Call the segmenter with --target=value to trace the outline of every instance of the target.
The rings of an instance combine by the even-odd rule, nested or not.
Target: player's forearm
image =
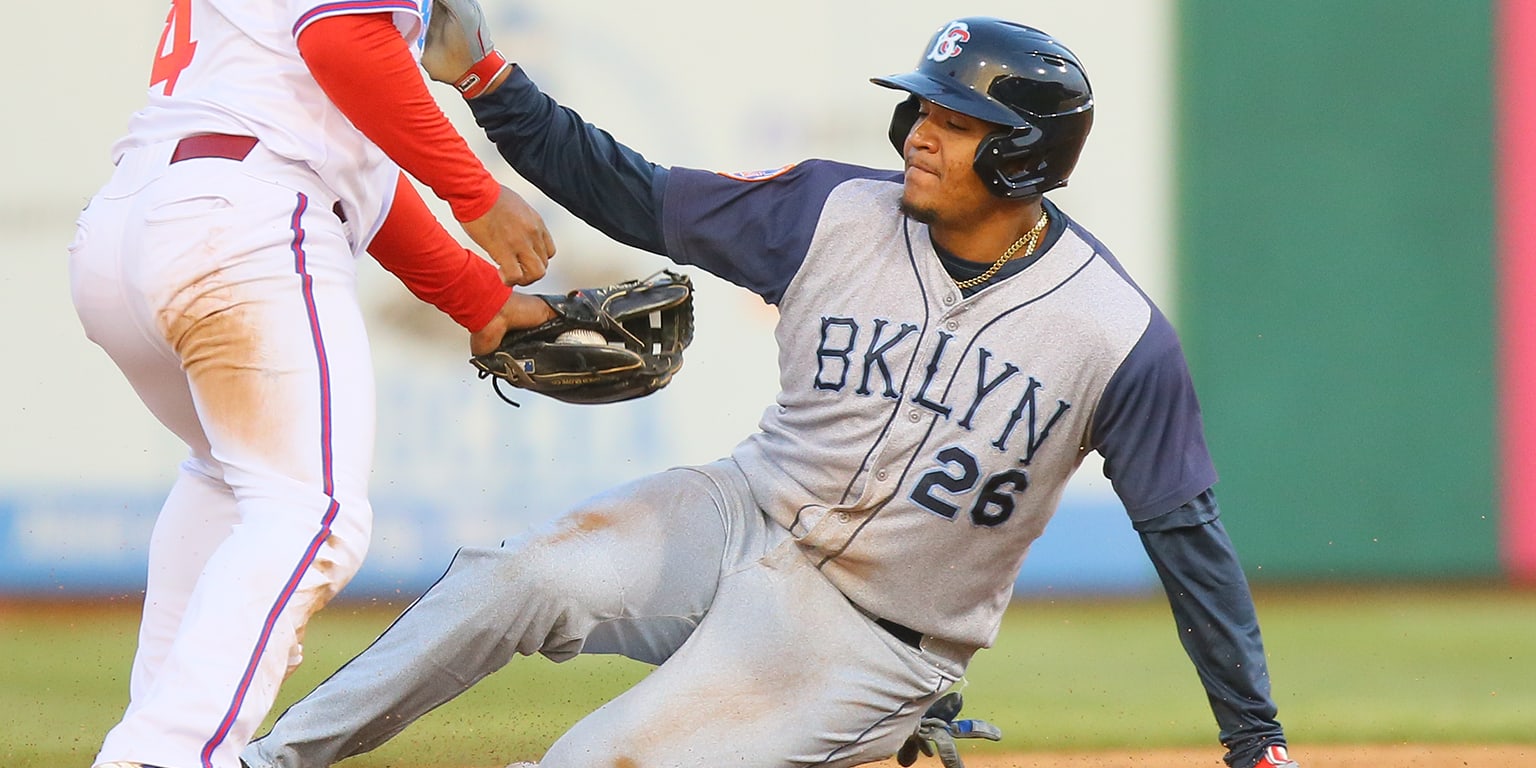
[[[494,266],[459,245],[441,226],[403,174],[399,179],[390,211],[370,245],[369,252],[381,265],[399,278],[414,295],[439,309],[472,332],[483,328],[506,302],[510,289],[503,284]]]
[[[617,241],[659,254],[665,253],[661,221],[661,194],[668,170],[652,163],[539,91],[519,67],[494,91],[468,102],[476,119],[513,169],[560,205]]]
[[[501,188],[456,131],[431,96],[410,51],[388,13],[330,16],[307,26],[298,38],[299,50],[314,77],[340,111],[361,131],[413,177],[420,180],[450,205],[457,220],[470,221],[486,213],[494,203]]]
[[[1265,745],[1285,740],[1270,693],[1270,682],[1258,623],[1249,588],[1227,534],[1218,519],[1201,524],[1140,533],[1142,541],[1165,588],[1184,648],[1197,669],[1220,729],[1220,739],[1229,750],[1226,758],[1230,765],[1246,768],[1254,763]],[[1192,503],[1214,503],[1214,499],[1207,494]]]

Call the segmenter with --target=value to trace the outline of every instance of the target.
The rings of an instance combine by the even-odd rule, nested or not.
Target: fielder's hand
[[[546,305],[547,313],[539,314],[531,307],[507,307],[519,317],[494,348],[470,359],[482,378],[491,378],[494,391],[510,404],[517,405],[500,390],[501,382],[570,403],[583,404],[611,403],[646,396],[666,386],[683,364],[683,354],[693,337],[693,288],[687,276],[664,270],[648,277],[600,287],[576,290],[564,295],[540,295],[533,297]],[[482,348],[489,334],[485,329],[475,335],[474,346]],[[526,322],[537,315],[551,318],[536,327],[527,327]]]
[[[434,0],[421,63],[433,80],[453,85],[466,99],[476,98],[494,89],[510,73],[512,66],[496,49],[487,31],[483,12],[475,0]]]
[[[517,292],[513,292],[500,310],[485,327],[471,334],[471,354],[477,356],[494,352],[500,344],[502,339],[509,331],[536,327],[557,317],[555,311],[547,302],[535,295]]]
[[[509,285],[528,285],[544,276],[549,259],[553,257],[556,249],[552,238],[539,214],[519,195],[503,186],[496,202],[487,213],[476,219],[460,223],[463,229],[490,257],[500,268],[503,282]]]
[[[913,735],[909,736],[897,754],[898,764],[904,767],[911,766],[916,760],[919,752],[929,756],[938,755],[945,768],[965,768],[954,739],[961,738],[983,738],[994,741],[1001,740],[1001,730],[984,720],[957,720],[963,701],[960,693],[956,691],[947,694],[931,705],[921,720]]]

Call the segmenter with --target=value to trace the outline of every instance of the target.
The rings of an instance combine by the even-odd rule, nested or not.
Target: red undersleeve
[[[496,201],[501,186],[472,152],[433,99],[404,39],[394,24],[390,12],[331,16],[313,22],[300,33],[297,47],[316,81],[342,113],[363,133],[412,176],[427,185],[439,197],[448,202],[457,220],[470,221],[484,215]]]
[[[488,323],[509,297],[511,289],[504,285],[495,266],[459,245],[442,227],[408,179],[401,174],[389,213],[369,246],[369,252],[380,264],[400,279],[415,296],[441,310],[471,332],[478,331]]]

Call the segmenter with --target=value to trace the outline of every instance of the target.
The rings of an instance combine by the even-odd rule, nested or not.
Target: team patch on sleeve
[[[719,175],[742,181],[753,182],[768,180],[779,176],[794,168],[796,164],[792,163],[776,168],[749,171],[731,172],[717,172]]]

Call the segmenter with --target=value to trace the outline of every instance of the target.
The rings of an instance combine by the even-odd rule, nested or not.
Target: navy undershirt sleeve
[[[1282,728],[1276,719],[1277,709],[1271,698],[1269,674],[1251,592],[1231,542],[1220,521],[1214,492],[1208,489],[1194,499],[1169,513],[1134,524],[1164,587],[1177,626],[1179,638],[1198,673],[1219,728],[1221,743],[1229,750],[1224,760],[1235,768],[1248,768],[1256,763],[1266,745],[1285,743]]]
[[[598,128],[583,121],[580,115],[539,91],[519,66],[496,91],[468,102],[476,120],[512,168],[559,205],[613,239],[644,250],[665,255],[660,216],[661,200],[668,172]]]

